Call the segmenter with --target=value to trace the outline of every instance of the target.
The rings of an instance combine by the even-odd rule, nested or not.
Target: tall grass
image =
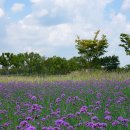
[[[38,82],[51,81],[49,82],[57,81],[74,80],[74,81],[91,80],[101,80],[105,79],[112,80],[116,80],[121,81],[126,80],[130,78],[130,72],[108,72],[102,71],[94,70],[89,72],[81,71],[76,71],[66,75],[58,75],[42,76],[21,76],[17,75],[13,76],[10,75],[6,76],[0,76],[0,82],[6,82],[13,81],[20,82],[18,81],[29,82]]]

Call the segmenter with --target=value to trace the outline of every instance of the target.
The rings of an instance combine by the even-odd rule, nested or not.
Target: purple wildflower
[[[64,121],[61,119],[59,119],[55,121],[55,125],[58,127],[60,127],[63,123]]]
[[[33,121],[33,118],[31,117],[26,117],[26,120],[29,121]]]
[[[101,101],[97,101],[96,104],[96,105],[100,105],[101,103]]]
[[[106,118],[105,119],[109,121],[112,119],[112,116],[108,115],[104,117]]]
[[[82,106],[80,110],[80,113],[86,113],[87,112],[87,108],[89,107],[85,106]]]
[[[69,126],[68,125],[67,130],[74,130],[74,127],[73,126]]]
[[[20,124],[21,127],[24,127],[29,124],[27,121],[21,121]]]
[[[33,126],[30,126],[25,129],[26,130],[35,130],[37,129]]]
[[[108,111],[110,110],[106,109],[104,113],[106,115],[110,115],[112,113]]]
[[[90,118],[92,119],[90,120],[94,121],[98,121],[99,120],[97,116],[94,116]]]
[[[117,120],[115,120],[112,122],[112,126],[115,126],[120,124],[121,123]]]
[[[36,96],[32,96],[31,98],[32,100],[36,100],[38,98]]]

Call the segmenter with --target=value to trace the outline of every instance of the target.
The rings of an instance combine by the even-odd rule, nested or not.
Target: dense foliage
[[[123,43],[124,44],[120,44],[120,46],[124,48],[126,53],[126,55],[130,55],[130,35],[122,33],[120,36],[120,38]]]
[[[101,66],[106,70],[111,71],[112,70],[116,70],[117,69],[119,64],[120,64],[118,57],[113,55],[114,56],[107,56],[100,59]]]
[[[79,70],[78,71],[82,70],[87,69],[88,62],[82,57],[73,57],[67,60],[66,58],[57,57],[55,56],[47,58],[39,55],[40,54],[36,53],[30,52],[32,53],[22,53],[15,55],[17,54],[9,53],[2,53],[2,55],[0,57],[0,64],[2,67],[0,73],[5,75],[9,74],[26,75],[53,75],[66,74],[75,71]],[[111,56],[111,57],[107,58],[109,57],[100,58],[100,59],[96,58],[90,63],[92,64],[91,68],[96,69],[114,70],[115,69],[118,67],[119,63],[118,57]],[[101,67],[104,66],[104,68]]]

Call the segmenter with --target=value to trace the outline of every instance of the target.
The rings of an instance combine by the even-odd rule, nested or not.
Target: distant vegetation
[[[97,31],[93,39],[82,39],[78,36],[76,40],[75,41],[77,50],[80,55],[79,57],[73,57],[70,59],[63,58],[55,56],[47,58],[44,56],[42,56],[37,53],[32,52],[30,53],[23,53],[15,54],[7,52],[6,53],[2,53],[0,57],[0,66],[1,64],[0,74],[6,75],[10,74],[27,75],[57,75],[66,74],[75,71],[79,71],[89,69],[87,70],[96,69],[100,70],[113,71],[130,70],[130,65],[128,65],[123,68],[119,68],[120,61],[119,60],[118,56],[112,55],[114,56],[105,56],[103,55],[107,52],[106,49],[108,48],[109,44],[105,35],[102,35],[101,39],[97,39],[100,31]],[[122,34],[121,33],[120,38],[123,44],[118,45],[122,47],[125,49],[126,55],[130,55],[130,35],[126,34]]]

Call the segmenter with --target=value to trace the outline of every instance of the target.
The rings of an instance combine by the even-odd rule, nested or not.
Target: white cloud
[[[40,4],[45,0],[30,0],[31,3],[34,4],[39,5]]]
[[[25,5],[22,3],[14,3],[11,9],[13,12],[18,12],[22,11]]]
[[[50,33],[49,34],[48,41],[52,43],[53,44],[59,45],[59,44],[63,43],[63,41],[68,38],[68,36],[72,35],[72,29],[70,25],[68,24],[59,24],[61,25],[57,25],[53,27],[52,27],[49,29]],[[62,42],[58,44],[57,41],[58,41]],[[61,45],[64,46],[63,44]]]
[[[5,14],[2,8],[0,8],[0,18],[4,16]]]
[[[68,0],[57,0],[52,2],[52,0],[47,1],[43,0],[31,0],[32,4],[33,2],[37,8],[38,9],[34,8],[35,9],[31,13],[24,17],[25,18],[19,21],[20,22],[10,24],[7,30],[8,41],[13,45],[16,46],[17,43],[19,43],[22,49],[25,46],[33,48],[34,47],[38,48],[43,46],[43,49],[48,48],[60,47],[64,46],[69,47],[73,47],[75,46],[74,41],[76,37],[76,35],[79,35],[84,38],[86,37],[90,37],[97,29],[95,25],[94,24],[95,22],[100,23],[98,22],[103,21],[103,17],[102,12],[106,5],[106,4],[110,2],[112,0],[103,1],[99,2],[99,0],[97,0],[94,2],[90,0],[72,0],[71,2]],[[48,25],[40,24],[41,20],[40,17],[46,16],[47,15],[49,16],[45,19],[52,19],[53,23],[54,21],[53,20],[57,20],[59,22],[56,24]],[[68,19],[68,17],[71,17],[68,22],[62,23],[62,20],[60,24],[59,18],[64,15],[64,19]],[[97,5],[97,3],[101,3],[96,6],[94,5],[96,4]],[[49,5],[47,4],[51,4],[52,9]],[[92,9],[95,6],[95,10],[92,10]],[[44,20],[43,18],[43,24],[44,22],[45,18]],[[97,13],[96,17],[95,13]],[[55,13],[55,15],[52,14]],[[50,22],[50,20],[47,21]],[[45,8],[40,8],[43,7]]]
[[[5,0],[0,0],[0,7],[3,7]]]
[[[34,14],[27,14],[29,15],[25,16],[25,18],[17,22],[24,24],[23,23],[26,25],[37,25],[38,24],[38,20],[36,19]]]
[[[112,17],[112,21],[111,22],[117,26],[118,24],[121,28],[122,25],[123,27],[126,22],[126,16],[121,13],[117,13],[119,14],[114,14]],[[119,27],[118,29],[120,29]]]
[[[82,8],[82,6],[88,6],[92,7],[89,5],[96,5],[95,8],[97,6],[96,3],[99,3],[99,6],[104,6],[109,3],[113,1],[114,0],[93,0],[95,1],[87,0],[71,0],[71,3],[70,0],[55,0],[55,4],[58,6],[65,8],[67,7],[68,8],[72,7],[70,8],[74,7],[75,9],[76,6],[80,8]]]
[[[119,36],[122,32],[130,33],[130,24],[127,20],[126,16],[120,12],[105,16],[105,10],[108,4],[110,4],[113,0],[71,0],[29,0],[32,4],[32,12],[20,20],[19,21],[11,22],[6,30],[7,34],[6,35],[6,43],[12,47],[16,52],[31,51],[37,52],[47,56],[58,55],[67,57],[71,57],[77,54],[75,47],[75,43],[74,42],[77,34],[84,39],[93,37],[95,31],[101,28],[101,33],[106,34],[110,44],[109,55],[115,54],[120,56],[122,64],[128,63],[127,62],[123,63],[124,57],[126,58],[124,50],[117,46],[120,42]],[[107,16],[110,18],[108,22]],[[20,11],[19,8],[15,10]],[[23,9],[24,5],[22,8]]]
[[[48,13],[49,12],[45,9],[41,9],[43,10],[40,10],[37,14],[38,17],[42,17],[47,15]]]
[[[34,3],[38,3],[42,1],[43,0],[30,0],[30,2]]]
[[[130,10],[130,0],[123,0],[122,7],[120,8],[124,11],[126,11]]]

